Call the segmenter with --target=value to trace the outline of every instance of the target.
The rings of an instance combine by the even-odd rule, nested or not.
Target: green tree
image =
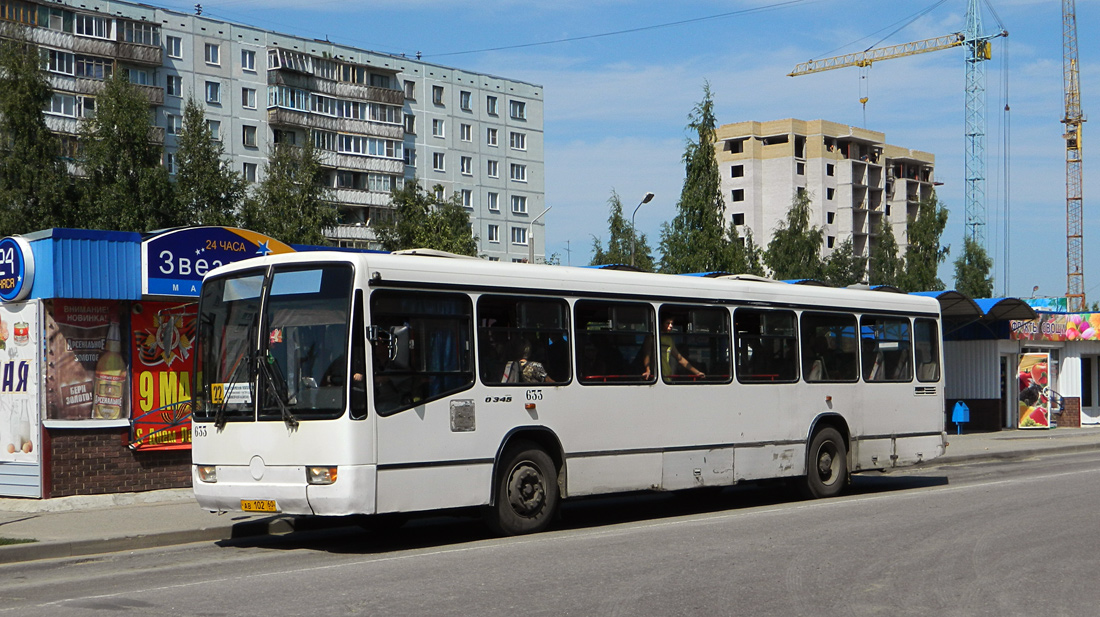
[[[835,286],[842,287],[860,283],[866,281],[866,272],[867,258],[855,255],[852,238],[847,238],[825,259],[823,266],[823,275],[825,282]]]
[[[394,217],[390,220],[381,222],[374,227],[385,250],[394,251],[416,248],[424,248],[477,257],[477,237],[473,235],[468,212],[461,204],[457,194],[446,200],[439,197],[439,187],[430,192],[423,189],[414,178],[405,182],[404,187],[393,192]]]
[[[71,211],[72,185],[65,163],[60,157],[59,140],[47,128],[42,110],[48,106],[51,99],[51,90],[40,67],[41,61],[38,50],[25,40],[25,32],[13,24],[0,25],[0,237],[52,227],[73,225],[67,215]]]
[[[793,197],[791,206],[784,221],[780,223],[768,245],[764,258],[765,263],[771,271],[774,278],[779,280],[800,279],[824,279],[824,271],[821,254],[824,235],[822,229],[810,223],[811,204],[808,192],[796,192]]]
[[[312,135],[307,135],[302,146],[275,143],[264,166],[264,178],[251,197],[246,199],[241,219],[244,227],[288,243],[315,245],[330,244],[323,231],[336,227],[340,220],[339,212],[329,201],[330,189],[324,185],[322,168],[313,144]]]
[[[128,82],[125,70],[118,70],[105,84],[102,92],[97,96],[95,115],[84,119],[81,125],[82,155],[79,162],[86,179],[82,184],[84,195],[82,200],[86,213],[86,226],[91,228],[130,231],[145,231],[182,224],[187,221],[176,208],[167,171],[161,163],[162,146],[152,139],[150,101],[142,92]]]
[[[894,236],[892,226],[884,217],[878,228],[878,240],[871,246],[869,264],[869,284],[874,285],[882,285],[897,286],[899,277],[903,270],[903,264],[898,245]]]
[[[955,290],[973,298],[988,298],[993,296],[993,279],[990,273],[993,266],[993,261],[982,246],[971,238],[967,237],[964,241],[964,247],[962,255],[955,261]]]
[[[750,274],[763,277],[767,275],[763,264],[764,254],[764,250],[755,243],[753,234],[751,229],[747,229],[742,253],[743,259],[743,264],[735,264],[735,268],[734,273]],[[731,245],[735,242],[740,243],[740,239],[736,237],[736,229],[731,224],[731,229],[734,233],[731,236]]]
[[[176,187],[175,191],[179,212],[183,213],[185,220],[195,225],[239,226],[239,215],[246,193],[247,184],[240,173],[232,170],[229,162],[223,158],[224,148],[221,140],[215,140],[206,121],[203,109],[194,98],[188,98],[185,106],[182,129],[178,137]]]
[[[609,235],[607,247],[605,251],[599,238],[593,238],[593,257],[589,265],[633,264],[643,271],[653,272],[654,264],[645,234],[635,234],[628,221],[623,217],[621,200],[617,192],[613,191],[608,201],[610,212],[608,219]]]
[[[934,194],[919,203],[918,212],[915,218],[910,218],[908,225],[908,245],[905,255],[905,265],[903,274],[899,279],[899,287],[907,292],[922,291],[939,291],[945,289],[943,281],[938,278],[938,266],[945,261],[949,253],[950,247],[941,247],[940,240],[948,218],[948,212]]]
[[[686,175],[675,216],[672,221],[662,225],[660,245],[661,254],[660,271],[670,273],[717,271],[729,271],[733,269],[732,256],[725,226],[720,174],[715,154],[716,123],[712,93],[706,82],[703,100],[696,105],[689,116],[688,130],[695,133],[695,140],[688,139],[683,157],[686,168]]]

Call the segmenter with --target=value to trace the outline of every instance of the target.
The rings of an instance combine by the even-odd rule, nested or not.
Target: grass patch
[[[0,546],[21,544],[37,542],[33,539],[22,539],[8,538],[0,537]]]

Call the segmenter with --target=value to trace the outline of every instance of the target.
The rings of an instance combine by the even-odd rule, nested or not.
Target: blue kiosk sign
[[[241,260],[273,254],[295,252],[293,248],[279,241],[255,232],[242,229],[226,227],[194,227],[170,231],[150,238],[142,242],[142,295],[159,295],[199,297],[202,277],[214,268]]]
[[[34,271],[34,260],[29,242],[22,237],[11,236],[0,239],[0,301],[11,302],[22,300],[28,296],[33,285]]]

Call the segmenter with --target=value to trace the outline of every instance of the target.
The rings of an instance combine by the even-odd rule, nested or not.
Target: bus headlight
[[[334,483],[337,479],[337,467],[321,467],[307,467],[307,483],[313,485],[329,485]]]
[[[196,468],[198,477],[202,482],[211,483],[217,483],[217,475],[216,466],[210,465],[198,465]]]

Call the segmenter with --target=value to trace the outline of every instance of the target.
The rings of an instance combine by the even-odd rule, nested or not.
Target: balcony
[[[338,98],[375,102],[399,106],[404,106],[404,92],[400,90],[394,90],[372,86],[367,86],[335,81],[283,70],[268,70],[268,85],[278,85],[301,89]]]
[[[268,108],[268,122],[273,126],[294,126],[322,130],[347,133],[399,140],[403,140],[404,136],[403,126],[386,124],[375,122],[333,117],[282,108]]]

